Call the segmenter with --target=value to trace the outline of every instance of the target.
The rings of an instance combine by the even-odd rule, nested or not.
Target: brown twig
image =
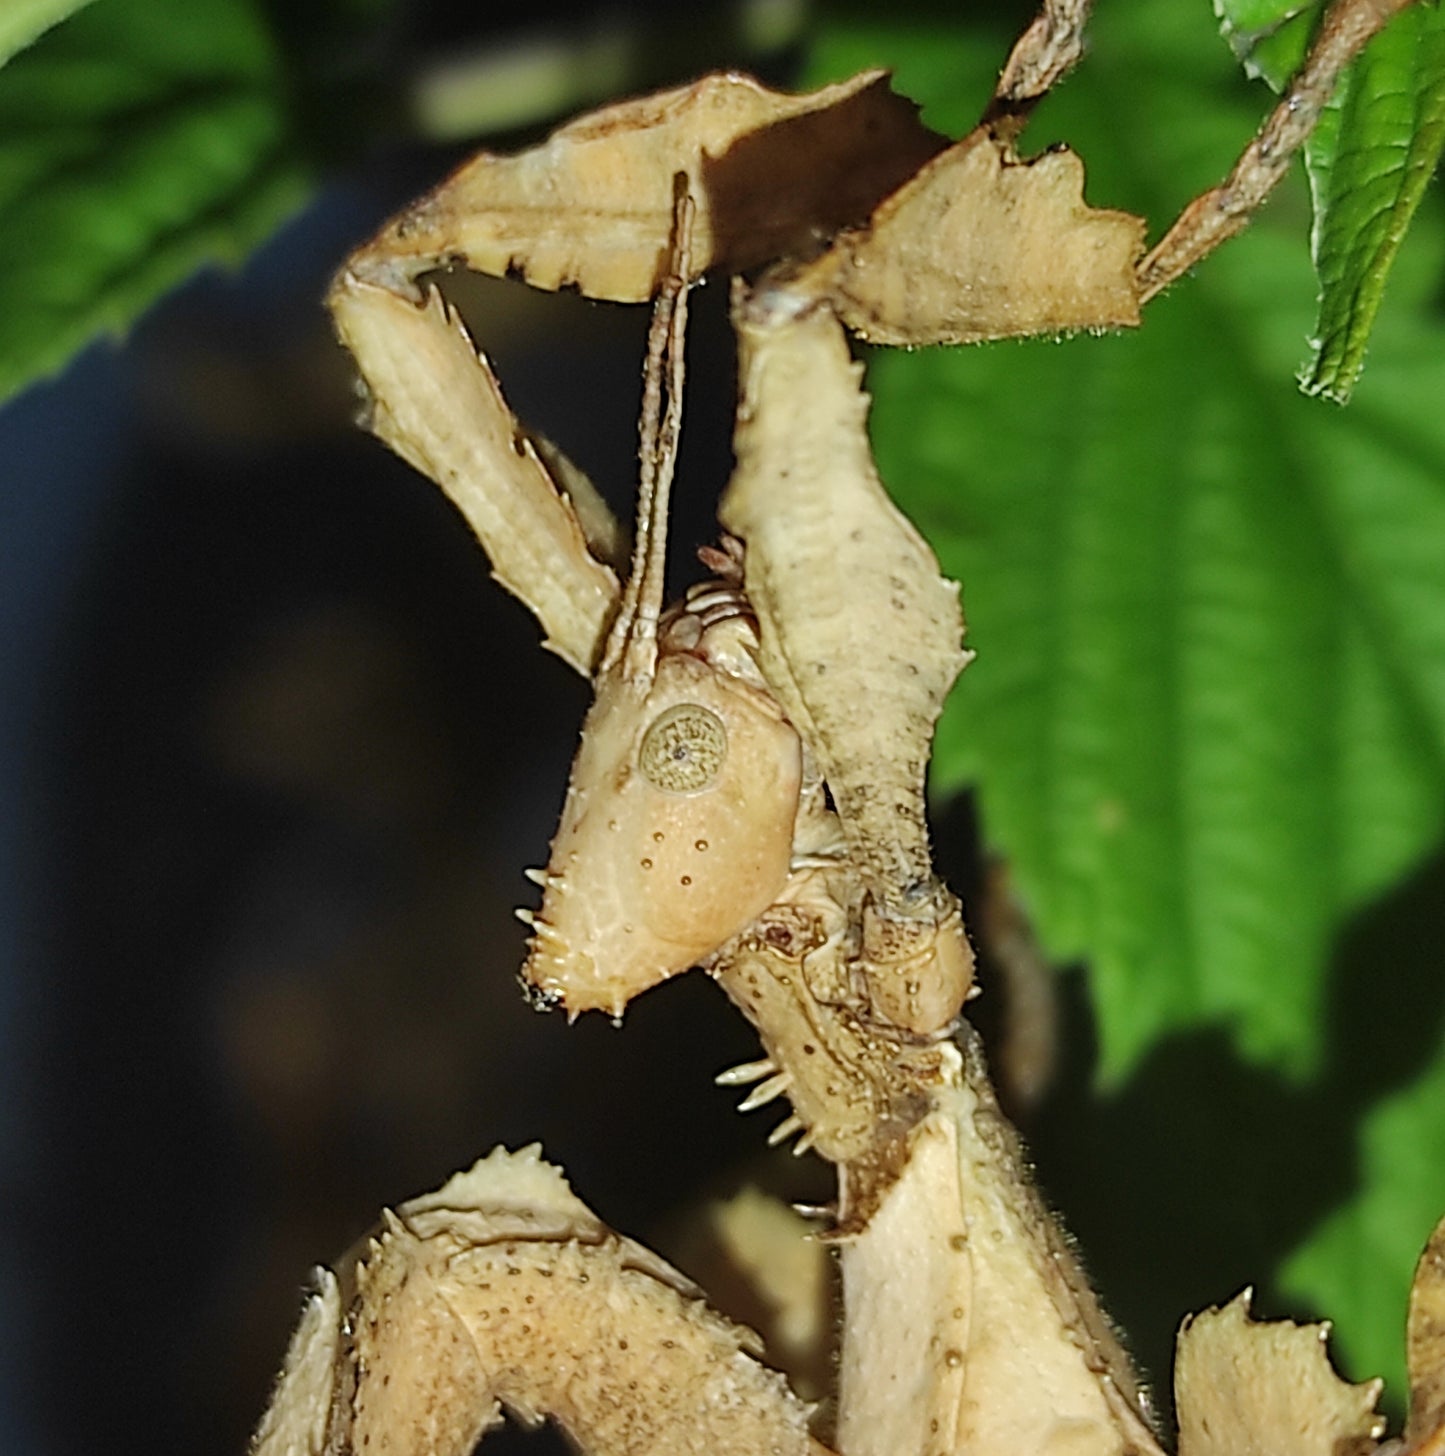
[[[1310,135],[1333,94],[1341,73],[1376,33],[1414,0],[1336,0],[1324,19],[1304,63],[1280,101],[1240,157],[1223,183],[1193,200],[1137,268],[1141,304],[1148,301],[1228,239],[1242,230],[1285,174],[1293,155]]]
[[[1010,141],[1020,133],[1033,106],[1078,62],[1083,53],[1083,32],[1093,0],[1044,0],[1041,11],[1016,42],[1003,69],[993,97],[980,122],[1002,138]]]

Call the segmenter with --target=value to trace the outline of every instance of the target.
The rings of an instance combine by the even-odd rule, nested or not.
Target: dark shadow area
[[[243,1450],[278,1365],[310,1265],[343,1252],[387,1205],[432,1188],[496,1144],[541,1143],[603,1218],[664,1251],[686,1205],[753,1177],[813,1202],[827,1196],[819,1166],[761,1149],[770,1118],[741,1119],[711,1076],[757,1054],[755,1038],[704,977],[684,977],[634,1006],[623,1037],[600,1015],[574,1025],[529,1010],[515,981],[525,933],[510,911],[536,897],[520,870],[545,859],[588,689],[541,649],[532,618],[493,584],[471,534],[441,494],[353,427],[349,370],[330,340],[318,299],[344,249],[429,180],[393,157],[368,204],[349,194],[255,260],[245,289],[209,279],[148,319],[125,358],[129,421],[48,645],[42,716],[32,727],[23,832],[33,897],[27,908],[27,1157],[9,1228],[25,1255],[23,1298],[9,1315],[23,1330],[28,1405],[46,1452]],[[512,288],[483,306],[475,322],[517,408],[591,470],[621,509],[630,509],[645,313]],[[676,581],[696,579],[691,550],[714,536],[713,501],[729,467],[733,364],[724,288],[698,294],[671,565]],[[527,1449],[561,1449],[546,1430]]]
[[[241,1449],[280,1355],[308,1265],[344,1250],[386,1204],[425,1190],[493,1145],[541,1142],[609,1221],[648,1239],[679,1206],[727,1185],[732,1168],[787,1159],[758,1156],[766,1124],[737,1117],[711,1074],[757,1053],[751,1034],[705,978],[684,978],[638,1003],[622,1036],[601,1016],[574,1025],[529,1010],[515,982],[524,936],[510,909],[532,898],[520,868],[544,857],[586,691],[581,681],[539,651],[532,621],[489,582],[475,544],[442,496],[344,425],[335,445],[226,450],[200,468],[188,449],[153,438],[134,454],[61,639],[32,818],[43,936],[33,974],[48,988],[31,1093],[43,1165],[20,1216],[34,1283],[33,1396],[57,1451],[87,1449],[101,1427],[151,1450]],[[76,1317],[94,1304],[101,1269],[107,1319]]]
[[[945,140],[922,128],[909,104],[892,99],[886,76],[825,110],[806,112],[753,131],[713,158],[705,158],[700,183],[708,205],[717,254],[731,271],[742,272],[784,257],[805,258],[817,250],[821,239],[845,227],[863,225],[876,206],[942,149]]]

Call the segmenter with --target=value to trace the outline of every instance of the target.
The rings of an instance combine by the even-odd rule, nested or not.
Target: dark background
[[[586,694],[584,683],[539,649],[532,619],[490,582],[475,542],[440,493],[353,428],[350,375],[318,304],[330,272],[349,248],[467,152],[382,138],[334,161],[317,201],[235,275],[205,275],[151,312],[125,345],[97,344],[65,373],[0,410],[0,955],[1,1172],[7,1237],[0,1244],[0,1444],[11,1453],[241,1451],[278,1364],[308,1266],[346,1248],[386,1204],[433,1187],[496,1143],[541,1142],[587,1201],[617,1227],[676,1255],[687,1208],[752,1178],[791,1197],[826,1198],[822,1165],[761,1148],[777,1112],[739,1118],[712,1075],[757,1053],[751,1033],[704,977],[685,976],[634,1004],[623,1037],[599,1016],[574,1025],[528,1010],[514,982],[524,935],[510,908],[532,898],[520,869],[544,860]],[[1354,1114],[1426,1055],[1438,1020],[1372,1003],[1370,965],[1432,945],[1442,870],[1435,864],[1354,932],[1338,958],[1329,1093],[1305,1093],[1236,1063],[1221,1035],[1187,1037],[1160,1049],[1111,1100],[1092,1096],[1093,1037],[1076,976],[1060,982],[1061,1055],[1050,1094],[1028,1120],[1046,1186],[1069,1217],[1146,1365],[1163,1373],[1176,1316],[1261,1275],[1351,1183]],[[645,313],[498,284],[467,290],[464,303],[518,413],[562,443],[625,512],[630,495]],[[697,295],[672,562],[681,583],[727,472],[733,385],[722,288]],[[431,5],[402,7],[382,38],[399,73],[451,48],[630,17],[642,38],[655,33],[649,7]],[[639,87],[760,60],[740,51],[718,6],[638,63]],[[964,803],[938,823],[942,862],[968,898],[978,894],[972,826]],[[787,82],[795,54],[763,57],[764,73]]]
[[[825,1196],[820,1167],[760,1152],[771,1118],[740,1119],[711,1076],[757,1054],[754,1037],[707,980],[687,977],[632,1008],[624,1038],[601,1016],[574,1025],[528,1009],[515,982],[525,934],[510,911],[534,898],[521,867],[544,862],[588,688],[540,648],[533,620],[489,580],[483,555],[443,495],[355,428],[351,375],[319,304],[330,273],[350,248],[472,150],[381,137],[331,164],[317,200],[234,275],[207,273],[152,310],[124,344],[97,343],[64,373],[0,409],[0,613],[3,898],[0,1054],[10,1115],[0,1125],[6,1237],[0,1250],[0,1445],[8,1452],[240,1450],[261,1411],[312,1264],[338,1255],[390,1204],[431,1188],[495,1144],[540,1141],[586,1199],[626,1231],[665,1242],[681,1207],[736,1186],[750,1166],[794,1196]],[[518,411],[566,446],[624,512],[630,509],[645,312],[486,284],[459,294]],[[745,62],[723,7],[699,7],[685,36],[670,6],[402,6],[384,28],[385,68],[398,86],[441,56],[605,28],[667,43],[631,61],[642,88]],[[691,546],[710,539],[713,499],[727,472],[733,367],[720,288],[698,298],[674,569],[686,581]],[[537,126],[488,140],[501,149],[535,140]]]

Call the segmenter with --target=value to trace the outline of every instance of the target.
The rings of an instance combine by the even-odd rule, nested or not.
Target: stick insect
[[[845,332],[910,344],[1132,323],[1162,264],[1143,253],[1140,220],[1083,205],[1078,159],[1059,151],[1025,164],[1012,153],[1009,129],[1076,53],[1036,25],[1006,69],[994,120],[953,146],[925,130],[875,73],[799,98],[729,75],[594,114],[519,159],[478,158],[389,225],[341,269],[328,302],[367,385],[370,429],[445,489],[476,529],[498,577],[534,611],[549,647],[593,681],[594,694],[535,911],[524,978],[538,1004],[619,1016],[633,997],[694,965],[714,978],[757,1030],[764,1055],[719,1080],[751,1088],[744,1110],[785,1097],[791,1110],[771,1133],[836,1165],[839,1199],[821,1236],[837,1253],[842,1292],[836,1409],[826,1430],[761,1359],[756,1338],[715,1316],[685,1276],[601,1223],[534,1150],[500,1151],[385,1217],[378,1233],[315,1282],[254,1452],[466,1452],[502,1415],[555,1420],[584,1452],[840,1452],[848,1456],[1163,1456],[1149,1401],[1064,1237],[1034,1191],[1017,1140],[995,1102],[977,1038],[961,1015],[974,969],[959,903],[932,869],[923,782],[936,715],[967,658],[957,589],[880,485],[866,434],[867,398]],[[458,318],[423,274],[450,261],[620,300],[655,299],[640,434],[637,522],[625,582],[613,570],[620,533],[588,483],[520,428]],[[1186,1323],[1179,1354],[1182,1452],[1366,1450],[1380,1438],[1376,1383],[1348,1387],[1330,1372],[1316,1327],[1253,1325],[1240,1301]],[[731,272],[740,375],[734,473],[720,504],[721,541],[700,553],[711,575],[665,607],[662,580],[681,400],[689,286],[709,267]],[[1439,1251],[1421,1267],[1421,1330],[1445,1302]],[[1438,1436],[1440,1397],[1418,1398],[1417,1440]],[[1418,1340],[1420,1371],[1439,1367],[1438,1332]],[[1257,1397],[1240,1369],[1266,1372]]]

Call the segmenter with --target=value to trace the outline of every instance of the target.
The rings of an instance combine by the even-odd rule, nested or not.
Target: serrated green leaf
[[[1224,36],[1248,75],[1262,78],[1277,91],[1281,91],[1304,59],[1310,37],[1326,7],[1324,0],[1232,0],[1213,0]]]
[[[9,0],[0,11],[0,65],[31,44],[46,31],[92,0]]]
[[[304,198],[307,169],[289,129],[287,91],[282,65],[253,0],[107,0],[76,14],[0,72],[0,355],[0,398],[59,366],[96,332],[123,330],[148,303],[205,261],[235,262]]]
[[[1319,310],[1312,336],[1312,356],[1299,374],[1305,392],[1346,402],[1358,378],[1392,263],[1445,146],[1445,13],[1435,4],[1418,3],[1395,18],[1345,73],[1334,98],[1304,151],[1316,215],[1311,242],[1320,288]],[[1215,0],[1223,32],[1249,74],[1261,76],[1279,92],[1303,60],[1309,39],[1325,8],[1320,0]]]
[[[1268,228],[1232,245],[1155,307],[1137,336],[875,357],[876,440],[886,476],[963,583],[979,657],[939,731],[935,783],[942,789],[979,782],[987,833],[1007,854],[1053,954],[1090,959],[1107,1078],[1121,1078],[1145,1049],[1174,1028],[1226,1024],[1244,1055],[1305,1073],[1319,1054],[1322,977],[1339,920],[1391,881],[1430,845],[1445,820],[1445,455],[1445,330],[1400,325],[1382,359],[1379,398],[1346,419],[1324,419],[1291,388],[1288,365],[1309,318],[1309,275],[1290,238]],[[1099,19],[1087,77],[1081,74],[1031,133],[1034,146],[1065,136],[1090,161],[1092,201],[1126,205],[1184,196],[1218,176],[1258,120],[1245,95],[1226,92],[1209,60],[1207,25],[1164,0],[1122,20]],[[1181,180],[1175,160],[1222,133],[1233,137],[1222,157]],[[929,64],[944,74],[948,34],[937,34]],[[916,94],[919,81],[904,68],[899,88]]]
[[[1246,1058],[1303,1075],[1321,1066],[1328,953],[1343,917],[1380,894],[1438,838],[1445,816],[1445,327],[1423,312],[1444,253],[1437,215],[1399,266],[1397,306],[1377,330],[1369,396],[1344,412],[1320,411],[1287,377],[1312,313],[1303,196],[1286,191],[1263,220],[1149,308],[1136,335],[871,357],[875,436],[888,482],[963,582],[971,645],[980,651],[940,725],[934,787],[978,786],[986,838],[1005,854],[1051,952],[1089,961],[1106,1079],[1122,1080],[1147,1048],[1167,1057],[1167,1036],[1222,1024]],[[1030,127],[1030,147],[1066,139],[1087,159],[1090,201],[1144,211],[1157,233],[1186,200],[1222,175],[1259,121],[1258,94],[1228,81],[1229,61],[1195,8],[1156,0],[1097,14],[1088,62]],[[1360,1192],[1295,1253],[1289,1288],[1320,1314],[1336,1315],[1358,1375],[1397,1370],[1407,1267],[1445,1201],[1445,1047],[1409,1093],[1398,1095],[1368,1123]],[[899,61],[898,89],[914,95],[994,43],[913,28]],[[1381,974],[1379,997],[1412,994]],[[1320,1106],[1352,1106],[1334,1084]],[[1272,1197],[1268,1166],[1258,1169],[1259,1197]]]
[[[1355,1379],[1385,1373],[1401,1389],[1404,1313],[1415,1266],[1425,1242],[1445,1209],[1445,1047],[1442,1043],[1432,1063],[1413,1084],[1381,1102],[1364,1121],[1359,1134],[1360,1194],[1328,1216],[1286,1262],[1279,1277],[1284,1288],[1335,1322],[1337,1346]]]
[[[1397,17],[1363,52],[1344,80],[1335,102],[1339,125],[1312,139],[1306,152],[1315,200],[1314,256],[1322,290],[1312,360],[1300,377],[1305,390],[1345,402],[1359,375],[1391,266],[1445,146],[1445,9],[1418,4]]]
[[[1402,871],[1438,834],[1445,800],[1445,561],[1433,544],[1445,538],[1445,429],[1414,420],[1418,391],[1340,429],[1318,425],[1281,368],[1307,314],[1308,281],[1286,240],[1251,242],[1169,301],[1136,337],[876,361],[877,437],[885,473],[961,580],[979,658],[940,731],[937,784],[980,781],[985,823],[1004,849],[1056,955],[1090,958],[1107,1076],[1119,1076],[1163,1034],[1205,1022],[1230,1025],[1245,1056],[1306,1071],[1320,1050],[1323,979],[1331,937],[1341,918]],[[1253,317],[1282,323],[1261,341],[1225,322]],[[1437,338],[1429,385],[1445,391],[1445,338]]]

